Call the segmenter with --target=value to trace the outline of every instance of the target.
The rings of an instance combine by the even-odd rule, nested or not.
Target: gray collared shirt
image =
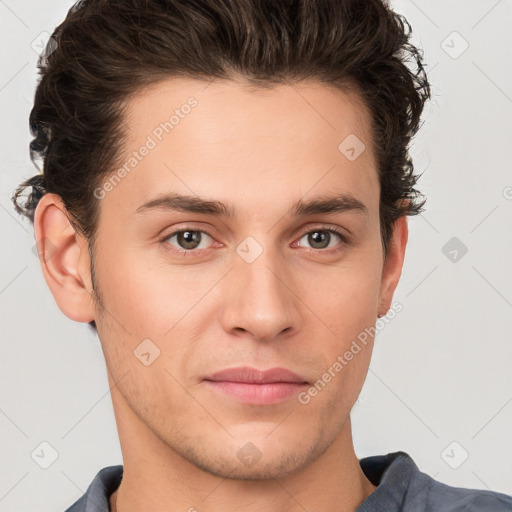
[[[363,458],[359,460],[362,469],[368,479],[377,487],[354,512],[512,512],[512,496],[487,490],[471,489],[448,486],[421,472],[410,456],[402,451]],[[109,498],[119,485],[123,474],[123,465],[108,466],[99,471],[84,495],[64,512],[110,512]]]

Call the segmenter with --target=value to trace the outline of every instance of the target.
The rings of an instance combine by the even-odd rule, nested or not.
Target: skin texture
[[[198,104],[99,202],[100,216],[94,263],[94,280],[101,303],[93,300],[89,253],[86,241],[72,229],[59,196],[44,195],[35,214],[36,239],[51,241],[55,248],[51,258],[42,261],[43,273],[61,311],[76,322],[95,321],[105,358],[123,456],[124,477],[111,502],[112,509],[124,512],[148,510],[249,511],[354,511],[375,488],[362,473],[353,447],[350,413],[366,377],[374,342],[373,338],[308,404],[301,404],[295,395],[273,405],[248,405],[209,388],[203,378],[226,367],[249,366],[260,369],[289,368],[311,384],[318,380],[365,328],[374,326],[378,313],[387,313],[400,276],[407,242],[407,223],[404,217],[396,221],[387,259],[383,257],[379,221],[379,184],[370,137],[369,116],[357,97],[311,81],[259,91],[235,80],[207,84],[189,79],[170,79],[136,93],[127,106],[127,155],[139,148],[158,125],[193,95]],[[135,213],[142,204],[171,191],[229,203],[237,214],[232,218],[160,209]],[[366,205],[367,215],[354,210],[295,217],[287,213],[293,202],[348,193]],[[348,134],[355,134],[367,148],[354,162],[337,149]],[[207,230],[195,251],[179,245],[180,237],[170,235],[179,230]],[[147,367],[133,353],[146,338],[161,350],[159,356]],[[250,235],[263,251],[251,264],[237,254],[237,247]],[[346,243],[333,233],[322,249],[306,234],[338,226],[349,237]],[[249,466],[237,456],[244,446],[260,460]],[[188,251],[186,255],[175,254],[165,248]]]

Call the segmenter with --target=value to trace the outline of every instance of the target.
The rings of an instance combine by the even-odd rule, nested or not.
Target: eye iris
[[[322,231],[318,230],[320,231],[315,231],[309,234],[308,237],[308,243],[309,243],[315,248],[326,248],[329,244],[330,239],[330,235],[331,234],[326,231]],[[324,242],[325,245],[321,247],[318,247],[314,245],[319,243],[321,246]],[[328,242],[325,244],[326,240]]]
[[[200,242],[200,235],[202,234],[197,231],[182,231],[177,234],[177,240],[180,246],[187,249],[195,249]]]

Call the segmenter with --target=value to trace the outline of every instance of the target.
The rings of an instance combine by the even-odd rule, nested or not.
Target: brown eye
[[[183,231],[177,233],[177,241],[180,247],[187,249],[196,249],[199,244],[201,240],[201,233],[197,231]]]
[[[163,242],[171,246],[171,249],[181,253],[208,248],[208,238],[212,238],[207,233],[201,230],[195,230],[187,229],[185,230],[175,231],[165,238]],[[202,243],[204,246],[200,247]]]
[[[331,234],[324,230],[318,230],[308,234],[308,243],[310,243],[313,248],[319,249],[323,249],[328,247],[331,238]]]
[[[317,229],[309,232],[302,236],[301,240],[306,238],[308,243],[312,249],[322,250],[330,248],[336,245],[336,237],[339,239],[344,240],[343,236],[335,231],[330,229]],[[335,244],[330,245],[332,241]]]

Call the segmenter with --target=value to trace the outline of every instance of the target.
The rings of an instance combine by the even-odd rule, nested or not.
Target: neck
[[[353,512],[376,488],[363,473],[353,447],[350,416],[327,449],[309,464],[293,474],[280,478],[254,480],[222,478],[194,464],[178,453],[151,430],[131,409],[117,393],[113,393],[113,402],[123,457],[123,476],[120,486],[110,498],[111,512],[138,512],[168,509],[190,512],[204,511],[213,512],[232,512],[236,511],[253,512],[264,510],[268,512],[349,512]]]

